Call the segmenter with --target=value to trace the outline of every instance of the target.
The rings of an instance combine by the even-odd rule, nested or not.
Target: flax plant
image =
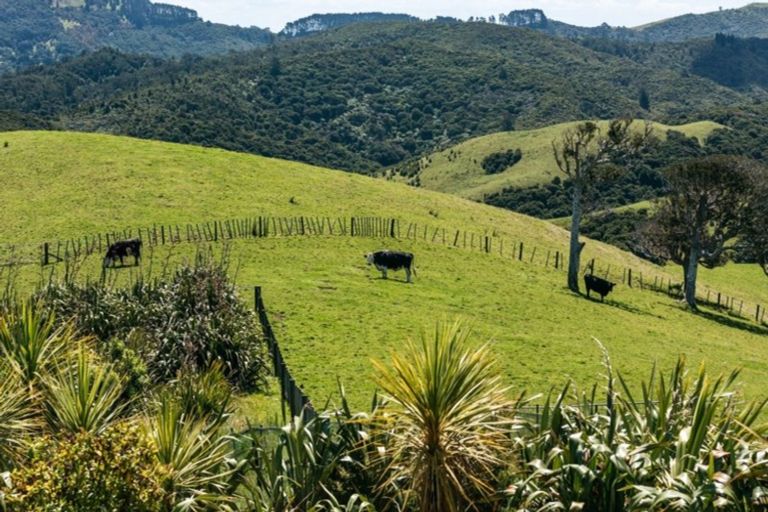
[[[476,509],[478,505],[494,495],[498,472],[508,452],[513,413],[518,402],[508,399],[508,390],[503,385],[487,346],[475,348],[468,344],[470,330],[458,322],[451,325],[438,324],[431,333],[424,332],[418,344],[410,342],[404,354],[393,354],[390,368],[376,362],[377,380],[385,401],[373,419],[375,428],[388,433],[388,441],[379,449],[387,464],[381,490],[398,488],[418,504],[418,510],[425,512],[451,512]]]
[[[47,400],[46,398],[48,420],[52,428],[57,431],[63,430],[73,433],[83,431],[96,434],[100,434],[120,417],[128,403],[121,401],[124,388],[123,379],[110,369],[99,365],[93,360],[85,347],[81,344],[76,355],[77,359],[72,368],[64,364],[48,381]]]

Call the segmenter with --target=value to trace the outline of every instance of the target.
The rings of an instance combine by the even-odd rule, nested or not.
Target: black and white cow
[[[601,297],[601,301],[614,289],[615,284],[599,277],[592,275],[585,275],[584,279],[587,291],[587,295],[589,298],[591,290],[597,292]]]
[[[387,270],[397,271],[401,269],[405,270],[407,282],[412,283],[411,275],[416,275],[416,271],[414,265],[414,256],[412,253],[384,250],[364,255],[368,265],[375,265],[377,269],[381,272],[384,279],[387,279]]]
[[[119,258],[120,266],[124,266],[124,258],[128,256],[133,256],[136,267],[140,264],[142,241],[137,239],[130,240],[118,241],[111,244],[104,259],[103,264],[104,268],[114,265]]]

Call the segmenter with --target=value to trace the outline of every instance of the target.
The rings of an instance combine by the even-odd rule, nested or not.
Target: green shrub
[[[518,163],[522,158],[522,153],[520,149],[492,153],[482,161],[481,165],[487,174],[497,174],[503,172]]]
[[[8,512],[21,511],[27,512],[60,511],[117,511],[150,512],[161,511],[164,494],[159,483],[161,479],[160,470],[156,460],[156,451],[151,442],[138,426],[126,423],[113,426],[98,436],[83,432],[58,439],[51,437],[40,438],[31,451],[30,459],[23,467],[10,473],[11,489],[6,498]]]
[[[102,356],[116,358],[138,387],[143,383],[142,367],[131,360],[131,354],[117,346],[113,340],[129,340],[130,348],[140,356],[152,380],[157,383],[171,382],[181,371],[203,372],[215,362],[220,363],[224,373],[232,384],[243,390],[253,390],[262,386],[268,369],[266,351],[254,313],[241,303],[224,265],[215,263],[199,255],[193,263],[180,267],[172,276],[152,282],[139,281],[129,288],[113,290],[99,283],[81,285],[70,282],[50,286],[42,294],[42,298],[55,312],[58,319],[71,321],[80,332],[94,336],[101,342],[98,347]]]

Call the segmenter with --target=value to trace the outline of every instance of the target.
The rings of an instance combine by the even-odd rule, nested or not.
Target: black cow
[[[599,277],[592,275],[585,275],[584,279],[587,291],[587,296],[590,297],[590,292],[593,291],[597,292],[601,297],[601,301],[614,289],[615,284]]]
[[[365,256],[368,265],[375,265],[378,270],[382,272],[382,278],[387,279],[387,270],[397,271],[401,269],[405,270],[407,282],[412,283],[411,274],[416,275],[416,271],[414,265],[414,255],[411,253],[385,250],[367,254]]]
[[[130,240],[118,241],[111,244],[104,259],[103,265],[105,269],[111,265],[114,266],[115,262],[119,259],[121,266],[124,266],[124,258],[128,256],[133,256],[135,261],[135,265],[138,266],[141,258],[141,253],[142,241],[138,239],[134,239]]]

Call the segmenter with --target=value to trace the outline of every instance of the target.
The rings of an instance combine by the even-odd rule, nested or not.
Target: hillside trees
[[[608,177],[622,159],[626,161],[639,153],[649,141],[651,136],[651,127],[647,123],[643,131],[635,131],[631,129],[633,122],[630,118],[610,121],[606,134],[602,134],[599,126],[593,122],[586,122],[564,132],[560,139],[552,142],[553,153],[558,167],[562,173],[566,175],[572,184],[571,205],[571,220],[569,253],[568,288],[574,292],[579,293],[579,281],[580,257],[584,244],[580,242],[579,234],[583,212],[583,199],[587,190]]]
[[[685,301],[691,309],[696,310],[696,286],[698,265],[712,268],[723,265],[729,260],[735,246],[735,239],[747,231],[757,216],[766,214],[764,210],[760,213],[760,183],[766,179],[765,169],[754,161],[739,157],[717,155],[680,162],[664,171],[669,190],[668,195],[659,202],[657,213],[646,232],[650,250],[662,259],[671,261],[683,267]]]

